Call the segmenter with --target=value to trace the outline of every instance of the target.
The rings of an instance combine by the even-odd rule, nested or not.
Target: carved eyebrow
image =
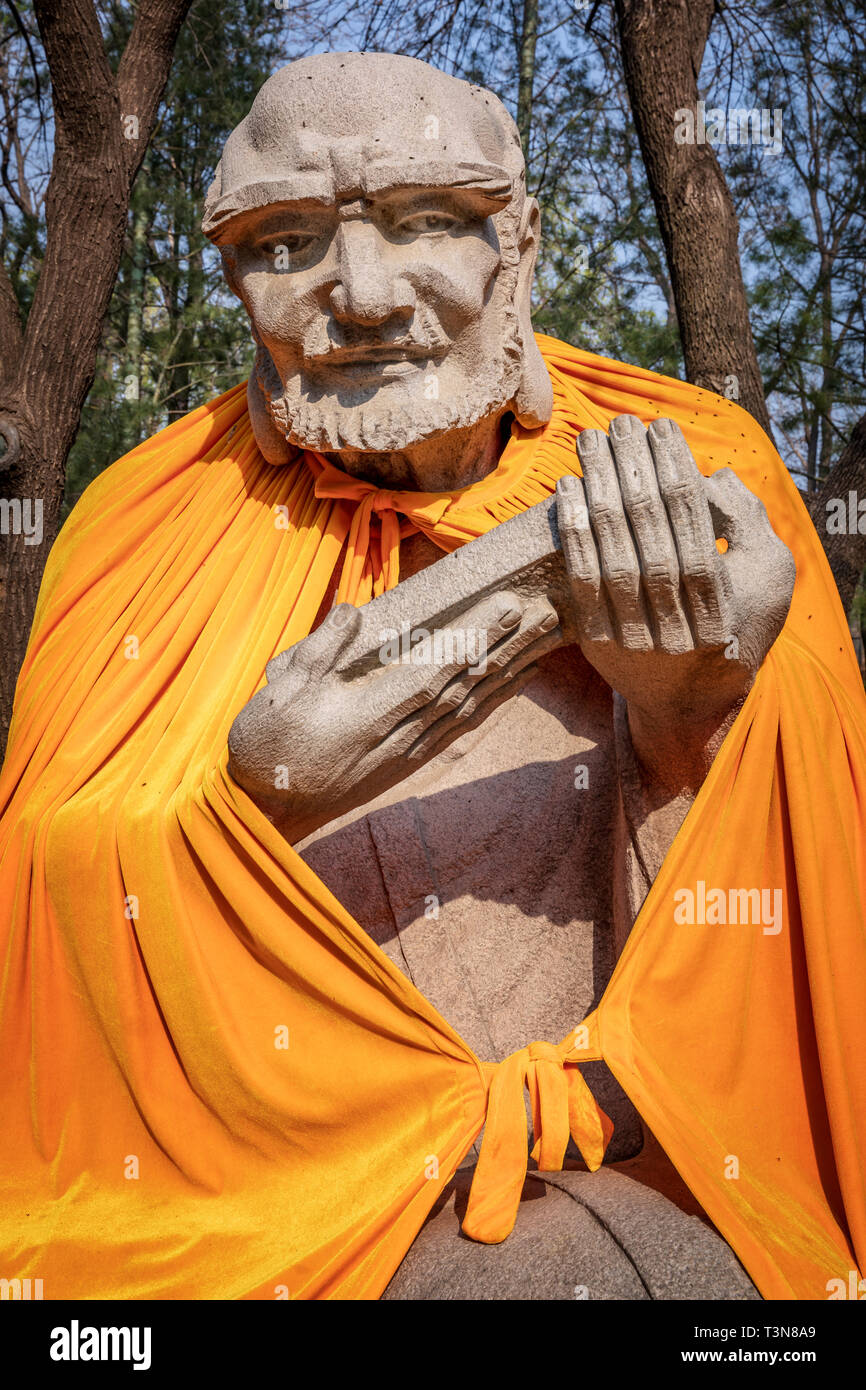
[[[476,195],[488,216],[502,210],[513,196],[513,181],[504,166],[459,161],[415,159],[410,155],[404,163],[370,163],[363,166],[361,172],[362,188],[346,191],[345,196],[384,196],[390,192],[428,191],[432,189]],[[281,178],[250,183],[217,200],[207,211],[202,230],[218,244],[232,238],[230,227],[239,219],[271,207],[277,212],[279,205],[289,208],[298,204],[318,204],[324,209],[333,207],[339,196],[332,177],[322,171],[300,171]]]
[[[312,220],[323,220],[326,215],[334,211],[333,205],[308,199],[295,202],[287,201],[277,205],[269,205],[261,209],[255,209],[243,216],[244,228],[248,236],[267,236],[286,228],[288,225],[296,223],[300,226]]]
[[[508,204],[513,194],[513,180],[502,166],[440,160],[422,161],[409,156],[405,164],[374,164],[365,171],[365,186],[367,194],[382,195],[394,191],[410,192],[471,193],[489,207],[490,213],[501,210]]]
[[[232,235],[235,240],[255,245],[282,235],[289,236],[302,231],[320,232],[336,218],[358,219],[369,215],[369,204],[381,201],[387,205],[392,194],[400,199],[400,206],[393,211],[400,216],[421,213],[432,206],[439,206],[457,216],[470,210],[477,215],[489,216],[488,200],[474,188],[439,187],[403,185],[383,190],[373,198],[342,199],[337,203],[308,198],[250,210],[235,217],[232,224]]]
[[[489,195],[473,187],[446,185],[441,186],[404,184],[389,186],[369,195],[366,201],[374,203],[398,200],[401,205],[421,205],[428,202],[449,203],[456,205],[465,205],[469,203],[487,212],[491,203]]]

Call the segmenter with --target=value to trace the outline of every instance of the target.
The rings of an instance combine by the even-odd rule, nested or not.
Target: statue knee
[[[497,1246],[482,1245],[463,1236],[459,1230],[474,1169],[460,1170],[415,1240],[382,1297],[391,1300],[716,1300],[761,1298],[728,1245],[698,1217],[686,1215],[667,1198],[620,1173],[605,1169],[595,1172],[528,1173],[514,1230],[505,1242]]]

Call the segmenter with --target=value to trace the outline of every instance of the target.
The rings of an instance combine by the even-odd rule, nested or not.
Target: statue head
[[[260,90],[248,115],[229,136],[206,201],[203,230],[221,249],[227,281],[249,312],[258,355],[248,390],[252,420],[265,457],[279,463],[293,445],[334,453],[403,451],[512,413],[530,429],[546,422],[553,407],[550,380],[530,329],[530,296],[539,235],[539,206],[526,193],[524,163],[516,126],[497,96],[413,59],[388,54],[328,53],[296,61],[276,73]]]

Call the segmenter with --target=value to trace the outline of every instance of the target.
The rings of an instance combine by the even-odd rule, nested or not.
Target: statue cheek
[[[433,246],[415,255],[405,270],[405,278],[411,284],[419,302],[425,303],[438,313],[454,315],[465,321],[480,317],[489,299],[492,288],[501,265],[501,258],[498,252],[482,239],[462,239],[456,240],[449,239],[446,245]]]
[[[289,343],[300,339],[312,321],[321,314],[314,292],[299,283],[296,277],[281,276],[271,271],[247,276],[244,282],[245,299],[252,322],[259,333],[265,340],[277,340]]]

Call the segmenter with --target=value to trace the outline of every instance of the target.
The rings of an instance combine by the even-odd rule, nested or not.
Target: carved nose
[[[329,295],[330,306],[338,321],[375,326],[385,322],[396,314],[408,318],[415,309],[416,297],[411,285],[398,274],[394,274],[384,262],[377,242],[378,234],[372,226],[355,223],[340,229],[339,235],[337,280]]]

